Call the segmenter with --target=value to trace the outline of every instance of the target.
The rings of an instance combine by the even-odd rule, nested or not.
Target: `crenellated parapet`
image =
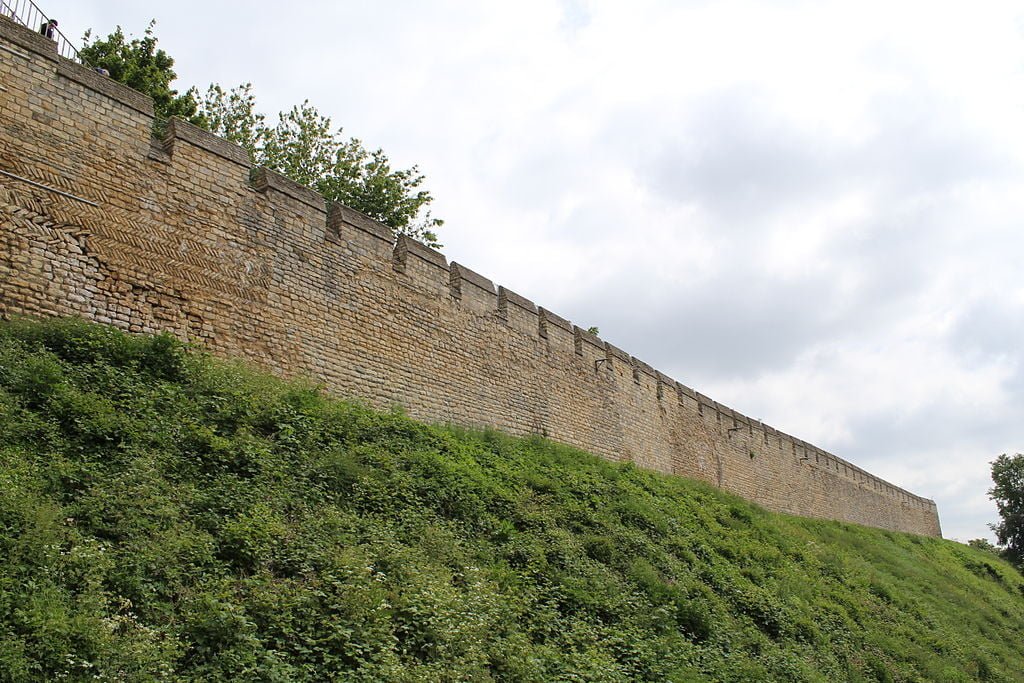
[[[615,460],[627,460],[658,471],[703,479],[775,510],[938,536],[935,502],[903,490],[834,455],[722,405],[500,283],[348,207],[338,204],[268,169],[253,168],[244,149],[180,120],[170,120],[162,137],[154,139],[152,102],[142,95],[56,55],[51,42],[0,18],[0,314],[77,315],[137,332],[170,331],[222,355],[244,357],[280,374],[312,376],[336,394],[361,398],[381,407],[398,404],[419,419],[495,427],[517,434],[541,434]]]

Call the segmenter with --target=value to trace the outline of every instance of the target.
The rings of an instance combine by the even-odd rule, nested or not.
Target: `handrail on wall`
[[[37,32],[43,32],[41,28],[51,20],[46,16],[32,0],[0,0],[0,13],[28,28]],[[57,43],[57,52],[62,56],[80,63],[81,59],[78,51],[62,32],[55,26],[50,37]]]

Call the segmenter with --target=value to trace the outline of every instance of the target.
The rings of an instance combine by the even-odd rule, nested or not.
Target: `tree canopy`
[[[1020,567],[1024,568],[1024,454],[1019,453],[1013,456],[1001,455],[992,462],[992,479],[995,485],[989,491],[989,495],[996,503],[1001,519],[999,523],[991,525],[999,543],[1004,547],[1003,553],[1008,560]]]
[[[93,40],[91,30],[85,33],[80,54],[83,63],[92,67],[106,69],[111,78],[153,98],[155,114],[162,119],[174,116],[194,122],[197,109],[196,91],[194,87],[181,94],[170,86],[177,76],[173,69],[174,59],[163,50],[157,48],[158,40],[154,34],[155,19],[147,27],[142,38],[134,38],[128,41],[120,25],[104,39],[97,37]]]
[[[202,99],[194,86],[181,93],[170,86],[176,78],[173,58],[157,46],[153,20],[147,27],[142,38],[128,40],[120,26],[105,39],[92,38],[91,31],[86,33],[80,53],[85,64],[106,69],[112,78],[152,97],[158,120],[177,116],[236,143],[247,149],[253,163],[276,171],[300,183],[315,189],[327,199],[340,202],[357,210],[435,248],[440,246],[436,230],[444,222],[430,214],[431,193],[421,188],[425,178],[416,165],[406,169],[394,169],[383,149],[369,149],[357,138],[345,138],[341,128],[334,128],[330,117],[320,113],[308,100],[279,115],[272,126],[258,110],[251,82],[226,90],[217,84],[211,84]]]
[[[276,124],[270,125],[258,111],[250,82],[227,91],[215,84],[210,86],[199,106],[199,125],[244,147],[255,164],[272,169],[298,182],[313,188],[327,198],[354,208],[433,247],[440,247],[435,230],[444,222],[431,216],[427,206],[433,199],[428,191],[421,189],[424,177],[415,165],[407,169],[392,169],[389,158],[382,149],[368,150],[358,138],[344,138],[342,128],[335,129],[330,118],[320,113],[308,100],[279,115]]]

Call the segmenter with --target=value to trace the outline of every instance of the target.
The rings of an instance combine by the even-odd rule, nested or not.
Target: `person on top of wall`
[[[56,40],[56,32],[58,24],[57,20],[54,19],[50,19],[41,25],[40,32],[43,35],[52,40]]]

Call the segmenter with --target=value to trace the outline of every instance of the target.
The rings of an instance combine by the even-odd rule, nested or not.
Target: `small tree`
[[[147,27],[142,38],[135,38],[128,42],[120,26],[105,39],[97,38],[91,42],[91,30],[86,32],[82,39],[84,44],[79,53],[84,64],[96,68],[106,69],[111,78],[153,98],[155,115],[162,119],[176,116],[193,122],[198,106],[195,87],[181,94],[170,85],[177,76],[172,67],[175,61],[163,50],[157,48],[157,40],[153,31],[156,21],[152,20]]]
[[[212,132],[245,148],[249,153],[251,160],[255,162],[260,137],[265,129],[265,117],[254,110],[256,105],[251,83],[246,83],[226,92],[219,84],[210,85],[204,98],[200,104],[199,125]]]
[[[392,169],[388,157],[381,149],[367,150],[359,139],[342,137],[342,128],[334,129],[330,118],[323,115],[307,101],[279,115],[277,124],[269,127],[264,116],[257,111],[251,84],[247,83],[228,91],[215,84],[210,86],[201,102],[194,86],[181,94],[170,87],[176,76],[173,70],[174,59],[157,47],[153,20],[140,38],[128,42],[120,26],[105,39],[95,39],[90,44],[91,31],[86,32],[80,53],[85,64],[106,69],[112,78],[152,97],[156,116],[161,119],[177,116],[236,143],[245,148],[254,164],[267,167],[316,190],[328,199],[341,202],[433,247],[439,247],[436,230],[444,221],[432,217],[428,208],[434,197],[420,186],[425,179],[416,166],[406,169]]]
[[[968,541],[967,545],[973,548],[993,555],[997,557],[1002,557],[1000,550],[997,546],[993,545],[989,540],[982,538],[976,538]]]
[[[998,541],[1004,548],[1004,556],[1018,567],[1024,567],[1024,454],[1019,453],[1013,456],[1001,455],[992,463],[992,479],[995,485],[988,491],[989,495],[996,503],[1002,522],[989,525],[995,533]]]
[[[268,126],[264,116],[257,112],[251,84],[246,83],[227,92],[218,85],[211,85],[199,108],[198,121],[209,130],[244,147],[255,164],[272,169],[300,183],[316,189],[325,197],[356,209],[433,247],[440,247],[435,230],[444,222],[431,216],[427,206],[433,199],[429,192],[420,188],[424,178],[416,166],[406,169],[392,169],[387,155],[380,149],[370,151],[356,138],[344,138],[342,128],[334,129],[330,118],[322,114],[307,101],[279,114],[277,125]]]

